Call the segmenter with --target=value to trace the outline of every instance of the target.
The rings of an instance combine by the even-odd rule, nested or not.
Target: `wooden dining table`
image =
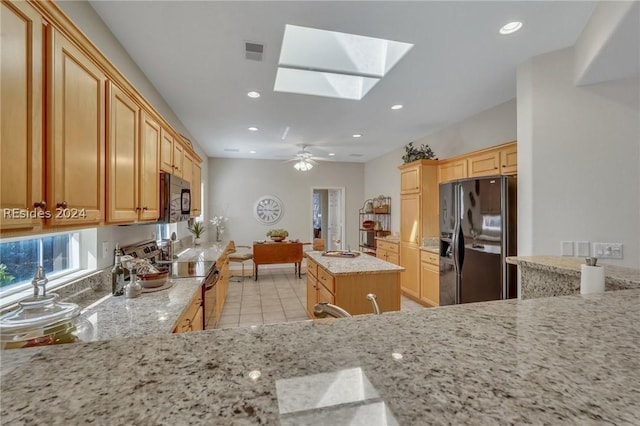
[[[281,242],[254,242],[253,247],[254,280],[258,280],[258,271],[259,265],[270,264],[279,264],[294,263],[294,273],[301,279],[301,264],[303,256],[303,247],[304,243],[300,242],[283,241]]]

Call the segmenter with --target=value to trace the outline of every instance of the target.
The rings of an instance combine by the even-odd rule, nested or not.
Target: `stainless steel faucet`
[[[321,302],[313,306],[313,312],[315,316],[319,318],[323,318],[328,315],[337,318],[353,317],[345,310],[335,305],[325,302]]]
[[[344,309],[338,306],[325,302],[321,302],[313,306],[313,312],[315,316],[319,318],[323,318],[327,316],[331,316],[337,318],[341,318],[352,317],[352,315]],[[371,302],[374,314],[378,315],[382,313],[381,312],[377,303],[377,298],[375,294],[370,293],[365,296]]]
[[[43,266],[38,266],[32,282],[34,297],[44,297],[46,296],[46,284],[49,282],[46,276],[45,271]],[[42,287],[42,295],[40,296],[39,295],[40,290],[39,287]]]

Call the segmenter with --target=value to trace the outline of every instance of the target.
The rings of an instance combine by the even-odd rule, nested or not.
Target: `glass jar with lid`
[[[0,316],[0,348],[7,349],[69,343],[92,340],[94,333],[93,324],[80,316],[80,307],[72,303],[59,302],[57,293],[46,294],[43,283],[36,283],[39,277],[44,277],[44,271],[39,268],[34,279],[34,295],[19,302],[19,308]],[[42,295],[38,291],[38,285],[42,286]],[[46,284],[46,278],[39,278]]]

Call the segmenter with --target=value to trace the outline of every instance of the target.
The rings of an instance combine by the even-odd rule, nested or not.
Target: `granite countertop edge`
[[[534,269],[558,273],[579,278],[581,275],[580,266],[583,262],[582,258],[555,256],[514,256],[505,258],[507,263]],[[601,266],[605,268],[605,282],[613,284],[628,286],[630,288],[640,288],[640,270],[621,266],[601,263]]]

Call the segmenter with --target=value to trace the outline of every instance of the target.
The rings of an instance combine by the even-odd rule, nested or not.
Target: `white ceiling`
[[[532,56],[574,45],[595,6],[595,2],[569,1],[443,1],[400,2],[396,1],[310,1],[258,2],[182,1],[89,1],[93,7],[208,155],[216,157],[277,159],[291,158],[305,143],[313,155],[338,161],[365,162],[472,115],[513,98],[516,94],[516,66]],[[399,63],[360,101],[274,92],[273,88],[285,24],[323,29],[411,43],[415,45]],[[245,59],[244,45],[245,41],[266,44],[262,63]],[[512,35],[499,36],[498,27],[513,20],[524,21],[524,29]],[[259,99],[251,99],[245,95],[253,89],[263,94]],[[404,104],[403,110],[391,111],[390,106],[397,103]],[[281,137],[286,127],[291,127],[284,141]],[[259,127],[259,132],[247,131],[250,126]],[[351,137],[355,132],[364,135],[357,139]],[[238,149],[237,154],[224,149]],[[336,157],[325,157],[333,151]]]

